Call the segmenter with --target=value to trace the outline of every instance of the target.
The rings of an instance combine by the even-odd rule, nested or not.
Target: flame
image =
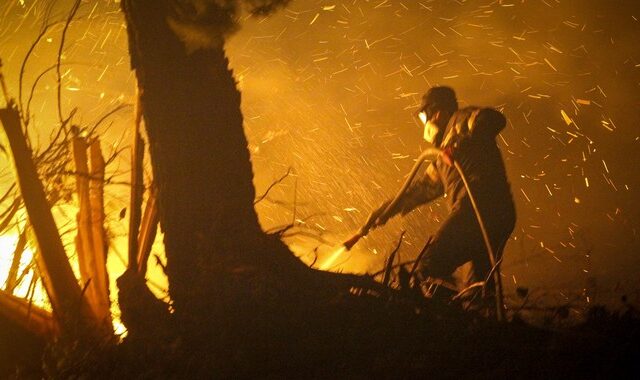
[[[51,306],[40,280],[35,283],[35,287],[31,290],[32,282],[35,275],[35,267],[28,268],[34,257],[34,249],[28,245],[22,253],[18,269],[18,274],[22,273],[27,270],[26,274],[13,290],[12,294],[18,297],[31,299],[34,304],[46,310],[50,310]],[[16,248],[20,236],[15,233],[13,234],[0,235],[0,288],[6,290],[8,276],[13,260],[13,254]]]
[[[36,270],[35,265],[28,269],[32,262],[36,251],[31,244],[27,244],[27,246],[23,252],[19,265],[18,274],[22,273],[28,268],[27,272],[22,279],[13,290],[12,295],[26,299],[30,299],[33,304],[45,310],[52,311],[50,302],[41,280],[37,279],[32,289],[32,283]],[[0,235],[0,290],[6,290],[8,276],[13,260],[14,252],[20,236],[16,233],[8,233],[10,234]],[[117,302],[113,298],[117,291],[115,284],[113,273],[118,273],[124,271],[125,267],[112,257],[109,261],[108,266],[111,277],[111,294],[112,298],[111,302],[112,320],[115,334],[123,338],[126,334],[127,330],[120,320],[120,310]],[[77,257],[69,258],[72,268],[77,271]]]

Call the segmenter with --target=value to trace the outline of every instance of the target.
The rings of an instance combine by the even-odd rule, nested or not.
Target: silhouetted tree
[[[277,283],[281,280],[267,279],[272,274],[293,285],[300,275],[308,285],[323,275],[308,269],[275,237],[263,234],[254,209],[255,192],[252,181],[253,175],[240,106],[240,95],[225,55],[223,38],[236,27],[234,20],[241,9],[254,13],[263,14],[287,2],[273,1],[222,2],[226,5],[221,7],[218,1],[127,0],[122,2],[127,21],[132,67],[136,72],[145,127],[148,135],[154,180],[158,188],[160,223],[163,230],[167,261],[166,268],[176,330],[188,347],[208,347],[207,352],[217,349],[225,350],[238,325],[260,323],[252,300],[267,281]],[[123,319],[133,335],[149,327],[144,318],[136,317],[127,311],[141,308],[137,297],[127,297],[125,289],[120,302],[123,307]]]

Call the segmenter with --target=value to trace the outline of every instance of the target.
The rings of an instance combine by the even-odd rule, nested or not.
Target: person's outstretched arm
[[[396,196],[396,198],[385,201],[369,215],[368,219],[358,232],[344,243],[347,248],[351,248],[360,238],[367,235],[370,230],[383,225],[392,217],[398,214],[404,215],[418,207],[434,200],[441,196],[444,192],[444,188],[441,180],[433,163],[431,163],[419,178],[414,179],[405,192]],[[397,202],[393,201],[398,198]]]

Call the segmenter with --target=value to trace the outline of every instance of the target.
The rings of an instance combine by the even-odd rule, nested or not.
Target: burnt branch
[[[401,246],[402,241],[406,231],[402,231],[396,246],[389,256],[386,264],[383,278],[382,282],[384,286],[388,286],[390,281],[393,264],[396,256]]]
[[[93,135],[101,124],[111,116],[115,114],[120,111],[133,106],[132,105],[127,103],[126,103],[119,105],[110,111],[109,111],[105,114],[90,128],[88,130],[89,135]]]
[[[28,106],[26,114],[23,102],[23,85],[26,66],[36,47],[47,32],[54,24],[48,22],[50,18],[53,7],[55,3],[53,2],[49,2],[45,10],[45,14],[43,18],[43,23],[39,33],[27,52],[22,62],[20,70],[18,91],[19,93],[18,100],[23,122],[24,122],[25,126],[29,124],[29,117]]]
[[[287,172],[281,177],[272,183],[262,195],[256,198],[255,202],[254,200],[254,205],[260,202],[266,198],[271,190],[277,185],[279,184],[288,177],[291,173],[291,168],[288,168]]]
[[[62,32],[61,40],[58,52],[57,59],[56,69],[57,79],[57,104],[59,121],[63,123],[64,118],[62,112],[62,102],[61,98],[62,88],[62,81],[60,67],[61,69],[61,58],[65,43],[67,31],[79,8],[81,0],[75,0],[73,5],[66,20],[64,28]]]

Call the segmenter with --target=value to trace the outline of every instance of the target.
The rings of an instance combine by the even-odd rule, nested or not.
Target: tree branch
[[[258,197],[254,201],[254,205],[255,205],[265,199],[273,188],[280,183],[285,179],[291,174],[291,168],[288,168],[287,172],[281,177],[272,183],[262,195]]]
[[[57,57],[56,71],[57,77],[57,95],[58,105],[57,103],[59,121],[62,123],[64,119],[62,115],[62,104],[61,97],[62,81],[60,69],[61,65],[61,58],[66,38],[66,34],[71,23],[76,13],[79,8],[81,0],[75,0],[75,1],[70,11],[63,30],[60,44]]]

